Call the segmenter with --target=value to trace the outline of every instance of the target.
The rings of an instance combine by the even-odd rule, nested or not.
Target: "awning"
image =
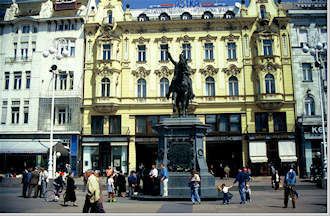
[[[296,153],[296,149],[295,142],[293,141],[280,141],[278,142],[279,156],[282,162],[293,162],[297,161]]]
[[[4,141],[0,141],[0,153],[5,153],[9,154],[14,153],[29,153],[34,154],[47,153],[49,148],[48,145],[48,143],[42,143],[38,141],[34,141],[28,140],[30,141],[14,140],[8,140]]]
[[[268,161],[266,147],[266,142],[262,141],[251,141],[249,144],[249,152],[250,158],[252,163],[261,163],[266,162]]]
[[[111,146],[126,146],[129,144],[126,142],[111,142]]]

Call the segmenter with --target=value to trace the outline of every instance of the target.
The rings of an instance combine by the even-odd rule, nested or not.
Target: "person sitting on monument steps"
[[[160,182],[161,196],[163,197],[167,197],[168,195],[168,179],[169,177],[167,168],[165,167],[163,163],[161,163],[160,166]]]
[[[151,191],[153,196],[159,195],[159,192],[157,192],[158,187],[157,183],[158,185],[158,169],[157,171],[156,166],[154,163],[152,166],[151,172],[150,170],[149,176],[151,180]]]

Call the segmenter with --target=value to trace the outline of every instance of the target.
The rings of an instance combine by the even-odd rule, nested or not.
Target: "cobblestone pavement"
[[[119,198],[116,203],[103,202],[106,213],[241,213],[304,213],[327,213],[327,205],[326,207],[327,197],[326,190],[320,189],[309,183],[298,183],[299,198],[297,201],[297,208],[293,209],[290,202],[287,209],[282,209],[283,201],[283,191],[273,191],[267,181],[254,181],[256,190],[253,193],[251,203],[244,205],[239,205],[239,195],[236,187],[231,191],[233,198],[230,205],[222,205],[220,201],[205,201],[200,205],[193,205],[188,201],[146,201],[130,200],[126,198]],[[48,203],[40,198],[24,198],[20,197],[21,191],[21,187],[0,187],[0,213],[18,212],[23,213],[78,213],[82,211],[84,200],[84,193],[81,186],[78,186],[77,193],[77,199],[78,207],[68,206],[63,206],[63,201],[61,198],[59,202],[52,202]],[[104,201],[107,200],[105,190],[103,194]]]

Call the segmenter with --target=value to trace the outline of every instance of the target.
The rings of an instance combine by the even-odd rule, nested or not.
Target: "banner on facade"
[[[263,163],[268,161],[266,147],[266,142],[264,141],[251,141],[249,144],[249,152],[250,158],[252,163]]]
[[[290,141],[286,140],[284,141],[278,141],[278,144],[279,156],[281,160],[281,162],[293,162],[297,161],[296,152],[296,148],[295,143],[294,141]]]

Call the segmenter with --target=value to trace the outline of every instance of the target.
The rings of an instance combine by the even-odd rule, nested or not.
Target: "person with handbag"
[[[66,205],[66,201],[67,202],[71,201],[73,204],[73,206],[77,206],[76,201],[76,197],[75,188],[76,190],[75,182],[73,178],[73,174],[71,171],[67,177],[67,185],[65,194],[64,199],[64,205]]]

